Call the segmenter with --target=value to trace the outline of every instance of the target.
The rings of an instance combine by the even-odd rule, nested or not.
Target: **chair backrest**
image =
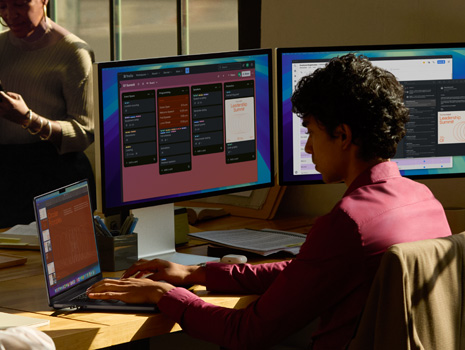
[[[352,350],[363,349],[394,349],[398,350],[409,349],[432,349],[450,350],[465,349],[464,300],[464,278],[465,232],[447,237],[392,245],[384,255],[370,292],[357,332],[348,349]]]

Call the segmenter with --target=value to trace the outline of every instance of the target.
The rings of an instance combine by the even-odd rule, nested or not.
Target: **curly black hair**
[[[396,154],[397,145],[406,133],[405,126],[409,119],[409,112],[403,101],[404,90],[393,74],[381,68],[373,66],[371,62],[364,56],[357,56],[353,53],[331,59],[325,68],[321,68],[300,80],[292,97],[293,112],[301,117],[312,116],[325,127],[327,132],[333,137],[335,128],[344,123],[352,129],[353,143],[360,146],[360,157],[367,161],[378,158],[385,159],[391,158]]]

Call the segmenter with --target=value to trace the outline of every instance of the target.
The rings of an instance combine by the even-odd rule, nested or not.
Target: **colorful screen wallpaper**
[[[102,210],[106,213],[117,212],[121,209],[129,209],[221,194],[271,186],[274,181],[272,122],[272,49],[267,49],[197,55],[96,63],[94,67],[98,80],[94,82],[98,95],[98,112],[95,118],[99,125],[99,133],[97,140],[100,146],[100,154],[102,198]],[[122,146],[120,99],[120,92],[118,86],[118,74],[126,72],[146,71],[173,68],[183,68],[188,72],[189,68],[229,63],[254,62],[254,68],[253,75],[255,94],[254,98],[255,118],[256,165],[253,169],[255,173],[253,182],[220,185],[216,182],[214,187],[199,188],[193,185],[189,191],[189,184],[195,182],[194,176],[189,177],[189,171],[175,174],[164,174],[164,181],[170,175],[183,189],[170,194],[154,195],[135,200],[124,200]],[[211,164],[210,169],[203,169],[212,172],[215,168],[215,164]],[[142,182],[137,184],[142,188],[147,185]],[[156,178],[151,187],[156,186]],[[154,173],[154,178],[161,175]]]
[[[294,174],[293,161],[293,139],[291,94],[293,90],[292,81],[292,62],[298,60],[326,60],[349,53],[361,54],[369,58],[389,58],[443,56],[451,56],[453,61],[452,79],[465,79],[465,44],[459,43],[452,44],[393,45],[385,46],[324,47],[314,48],[276,48],[277,58],[277,107],[278,121],[279,181],[281,185],[303,184],[323,182],[320,174]],[[452,158],[453,166],[449,167],[432,169],[421,169],[401,170],[402,175],[413,178],[446,177],[465,175],[465,152],[460,150],[460,154],[454,154]],[[463,105],[460,112],[465,117]]]

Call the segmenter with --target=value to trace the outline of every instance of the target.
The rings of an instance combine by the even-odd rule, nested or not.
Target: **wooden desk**
[[[38,328],[52,337],[58,349],[95,349],[152,337],[180,330],[180,326],[170,320],[162,314],[141,314],[125,313],[83,312],[63,313],[57,316],[51,316],[54,311],[48,306],[45,288],[45,283],[39,253],[35,251],[17,250],[0,250],[9,254],[15,254],[28,257],[28,262],[22,266],[0,269],[0,311],[9,312],[32,317],[46,318],[50,320],[50,325]],[[247,227],[254,228],[271,228],[301,232],[307,232],[312,220],[302,219],[257,220],[248,218],[226,217],[199,224],[196,228],[203,230]],[[195,291],[202,299],[213,304],[230,308],[243,308],[256,299],[256,296],[230,295],[217,295],[207,292],[204,287],[198,286]],[[207,245],[198,241],[194,241],[178,249],[182,252],[200,254],[205,254]],[[119,276],[121,272],[105,273],[106,276]]]
[[[39,275],[12,279],[0,282],[0,306],[4,311],[32,317],[46,318],[50,320],[50,325],[38,328],[52,337],[58,349],[95,349],[147,338],[181,330],[179,326],[160,313],[156,314],[147,314],[91,312],[82,312],[64,313],[57,316],[51,316],[54,311],[48,306],[43,273]],[[204,287],[196,287],[196,293],[206,301],[221,306],[233,308],[241,308],[247,306],[256,296],[218,295],[206,292]],[[0,270],[0,275],[8,269],[8,268]],[[118,273],[107,273],[104,275],[114,275]]]

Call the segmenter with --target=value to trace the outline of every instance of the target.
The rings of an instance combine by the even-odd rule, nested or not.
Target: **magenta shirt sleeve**
[[[291,261],[277,262],[257,265],[245,264],[235,264],[207,263],[207,278],[206,287],[210,291],[236,293],[261,294],[270,286],[279,274]]]
[[[348,245],[354,245],[350,241],[339,238],[339,242],[334,243],[332,237],[318,241],[316,235],[311,244],[304,244],[298,257],[292,261],[258,265],[232,265],[212,263],[207,265],[207,286],[209,290],[261,294],[259,298],[244,309],[229,309],[206,303],[194,294],[182,288],[175,288],[163,296],[158,305],[161,311],[180,324],[188,334],[233,349],[260,349],[277,343],[297,330],[305,326],[318,316],[321,312],[347,291],[342,285],[354,288],[353,283],[361,282],[353,276],[354,266],[360,263],[359,259],[343,256],[344,251],[355,255],[354,249],[347,249]],[[327,244],[331,244],[332,257],[326,254],[322,261],[318,257],[324,255],[320,251]],[[344,269],[340,267],[340,258],[347,262]],[[311,256],[318,256],[314,260]],[[334,291],[328,294],[328,290]]]

